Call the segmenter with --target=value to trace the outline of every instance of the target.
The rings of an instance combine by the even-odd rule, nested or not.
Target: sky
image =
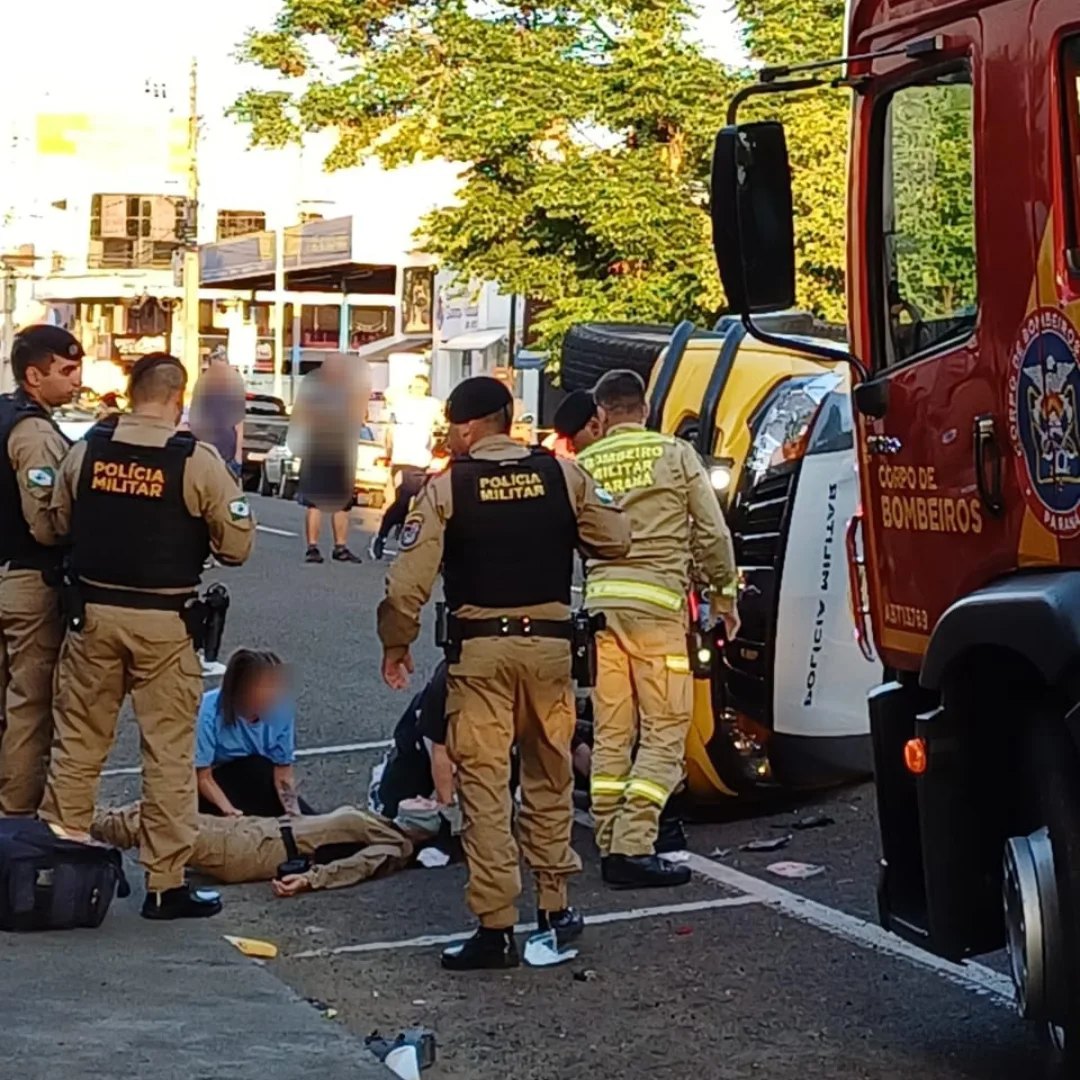
[[[222,0],[211,6],[209,0],[189,0],[189,5],[170,6],[167,23],[148,0],[48,0],[48,41],[48,62],[41,47],[20,47],[18,42],[40,42],[43,25],[39,5],[9,2],[4,13],[5,56],[0,69],[0,120],[12,110],[92,108],[98,103],[115,104],[119,94],[140,93],[147,77],[165,82],[178,108],[186,107],[186,73],[193,54],[200,60],[200,103],[209,128],[223,124],[222,112],[238,93],[257,81],[261,73],[235,63],[230,55],[249,27],[268,27],[279,9],[279,0]],[[728,62],[739,62],[740,48],[728,0],[699,0],[702,12],[697,31],[712,53]],[[206,11],[208,17],[190,18],[189,13]]]

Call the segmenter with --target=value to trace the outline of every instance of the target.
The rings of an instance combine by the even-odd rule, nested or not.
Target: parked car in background
[[[245,489],[264,491],[264,467],[268,454],[285,443],[289,424],[289,419],[285,404],[281,399],[267,395],[248,393],[243,431],[242,456],[242,482]]]
[[[378,508],[384,505],[390,478],[389,462],[385,446],[380,442],[369,439],[359,439],[354,493],[362,504]],[[274,495],[287,499],[294,499],[298,487],[301,459],[289,446],[287,436],[285,441],[269,450],[263,462],[258,490],[261,495]]]

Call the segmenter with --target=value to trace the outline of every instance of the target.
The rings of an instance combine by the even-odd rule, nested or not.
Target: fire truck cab
[[[1021,1013],[1046,1024],[1074,1069],[1080,1066],[1080,5],[1074,0],[851,0],[845,58],[762,71],[760,83],[739,93],[717,142],[713,183],[714,238],[728,299],[754,334],[754,317],[796,304],[792,178],[783,126],[773,121],[738,122],[746,99],[774,93],[851,92],[847,286],[862,509],[847,529],[852,576],[887,674],[869,696],[881,835],[880,917],[887,929],[954,960],[1008,947]]]

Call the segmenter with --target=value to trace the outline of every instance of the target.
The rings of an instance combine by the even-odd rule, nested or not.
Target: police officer
[[[69,444],[51,417],[52,409],[72,401],[81,383],[82,346],[71,334],[59,327],[40,325],[27,328],[16,335],[10,360],[19,389],[0,398],[0,697],[0,816],[30,816],[37,812],[43,792],[52,734],[52,682],[63,631],[56,591],[61,555],[48,511],[56,475]]]
[[[596,403],[590,391],[575,390],[568,394],[559,405],[553,417],[554,434],[545,443],[557,456],[573,458],[602,436],[603,432],[598,418]]]
[[[140,828],[140,859],[147,873],[147,897],[141,914],[154,920],[214,915],[222,905],[187,889],[183,877],[196,834],[195,721],[201,690],[201,670],[184,617],[199,585],[202,566],[210,552],[225,566],[243,563],[251,550],[254,526],[247,503],[217,451],[178,429],[186,383],[185,369],[177,358],[159,353],[141,358],[132,369],[129,396],[132,414],[103,421],[69,452],[61,467],[50,507],[55,530],[71,542],[70,565],[79,583],[61,653],[54,706],[56,733],[41,817],[79,837],[89,832],[100,773],[113,743],[118,713],[125,694],[130,691],[143,746],[143,801]]]
[[[692,682],[687,646],[686,601],[692,548],[698,561],[697,572],[711,583],[730,638],[735,633],[735,562],[730,534],[702,463],[689,443],[645,429],[646,399],[644,382],[632,371],[612,371],[600,380],[593,392],[606,436],[579,454],[579,464],[616,497],[632,523],[633,543],[625,558],[587,565],[586,606],[605,615],[606,627],[597,637],[598,670],[594,698],[595,739],[591,781],[592,806],[604,880],[616,888],[680,885],[690,880],[689,868],[659,860],[654,850],[661,811],[682,778],[686,739],[691,722]]]
[[[609,495],[598,490],[577,465],[510,440],[513,400],[505,386],[491,377],[474,377],[459,384],[447,401],[451,449],[456,455],[447,471],[429,480],[403,528],[399,556],[389,571],[386,596],[378,610],[378,630],[384,649],[383,678],[393,689],[404,688],[414,667],[409,648],[418,635],[420,614],[442,565],[451,641],[447,704],[449,755],[456,766],[459,798],[465,821],[463,840],[470,874],[466,897],[481,926],[472,938],[443,952],[443,966],[453,970],[516,966],[519,959],[513,936],[521,884],[517,848],[511,832],[510,755],[516,739],[520,756],[522,804],[518,827],[525,859],[536,878],[540,926],[553,928],[563,942],[581,934],[582,917],[567,904],[567,880],[581,865],[570,845],[572,822],[572,775],[570,748],[575,722],[571,676],[569,608],[574,549],[579,546],[594,560],[624,556],[630,540],[627,523]]]

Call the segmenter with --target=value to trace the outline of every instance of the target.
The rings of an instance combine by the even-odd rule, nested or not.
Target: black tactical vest
[[[545,450],[534,450],[517,460],[500,462],[467,457],[455,459],[451,466],[453,510],[446,528],[443,571],[445,599],[452,611],[464,604],[497,609],[511,609],[551,602],[569,604],[574,552],[578,539],[576,515],[570,501],[562,468],[556,458]]]
[[[209,530],[204,520],[189,513],[183,497],[184,469],[198,442],[189,432],[176,432],[163,447],[138,446],[114,440],[116,417],[97,424],[86,436],[87,449],[82,466],[73,509],[71,565],[79,577],[96,583],[149,590],[197,587],[209,549]]]
[[[22,391],[0,396],[0,564],[9,563],[14,568],[49,570],[59,566],[62,556],[62,549],[41,545],[34,539],[22,514],[18,476],[12,466],[8,448],[10,435],[19,423],[32,417],[40,417],[56,427],[48,412]]]

